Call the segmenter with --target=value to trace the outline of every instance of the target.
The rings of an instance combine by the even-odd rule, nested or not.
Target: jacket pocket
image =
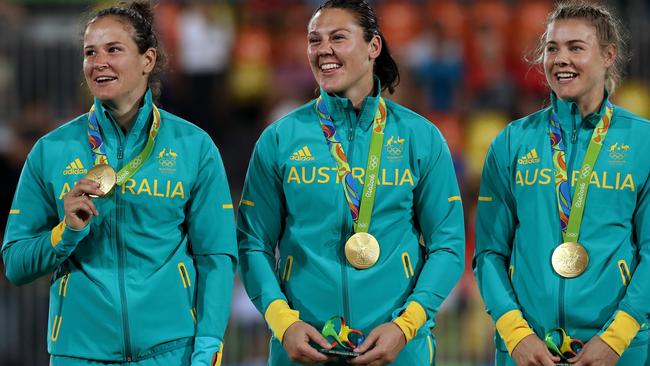
[[[58,288],[58,297],[59,301],[57,313],[54,315],[51,331],[50,338],[52,342],[57,342],[62,322],[64,300],[67,295],[68,285],[70,274],[69,272],[61,277]]]
[[[629,268],[626,261],[624,260],[619,260],[617,263],[621,276],[621,279],[624,286],[626,286],[629,284],[631,277],[630,273]]]
[[[285,263],[282,271],[281,280],[285,282],[289,280],[291,273],[293,262],[293,256],[290,255],[286,257]]]
[[[429,365],[433,365],[434,363],[434,347],[432,337],[430,334],[426,336],[429,353]]]
[[[196,317],[196,308],[191,305],[193,304],[192,297],[192,290],[191,286],[192,286],[190,277],[186,267],[183,262],[179,262],[177,267],[178,267],[179,272],[182,282],[183,287],[187,290],[188,302],[190,305],[190,313],[195,324],[197,322]]]
[[[409,253],[407,252],[403,252],[401,256],[402,262],[404,269],[405,277],[408,279],[414,276],[414,273]]]

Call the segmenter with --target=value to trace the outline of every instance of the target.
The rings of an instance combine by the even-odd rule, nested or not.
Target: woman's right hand
[[[543,341],[534,334],[532,334],[523,338],[515,347],[512,352],[512,357],[517,366],[536,366],[540,365],[545,366],[553,366],[561,360],[560,357],[553,355],[548,349]]]
[[[306,322],[298,321],[287,328],[284,334],[282,343],[290,359],[294,362],[305,364],[312,364],[325,362],[331,359],[313,348],[309,342],[312,341],[322,348],[329,349],[333,346],[322,336],[318,330]]]
[[[105,194],[99,189],[100,183],[84,178],[77,182],[74,186],[64,197],[65,224],[73,230],[80,230],[87,226],[93,216],[98,216],[98,212],[89,195],[103,196]]]

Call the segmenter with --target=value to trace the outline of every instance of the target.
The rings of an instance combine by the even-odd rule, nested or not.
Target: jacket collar
[[[381,86],[379,80],[375,75],[375,86],[374,95],[372,95],[365,97],[358,115],[357,116],[352,103],[348,98],[340,97],[336,95],[325,92],[321,87],[320,94],[335,125],[343,124],[347,119],[348,115],[356,116],[356,120],[359,126],[364,129],[368,129],[372,125],[379,103]]]
[[[96,98],[94,98],[94,104],[95,114],[103,136],[105,137],[109,137],[124,136],[117,122],[111,115],[102,102]],[[138,137],[147,127],[152,114],[153,104],[151,90],[148,89],[145,94],[141,105],[135,117],[135,120],[127,134],[134,134]]]
[[[603,100],[601,103],[599,110],[588,115],[584,118],[581,117],[581,113],[577,104],[572,101],[566,101],[559,99],[555,93],[551,91],[551,106],[554,113],[558,116],[562,130],[570,129],[574,120],[578,122],[578,125],[582,125],[583,121],[589,127],[593,128],[600,120],[603,115],[604,115],[609,97],[607,90],[605,90]]]

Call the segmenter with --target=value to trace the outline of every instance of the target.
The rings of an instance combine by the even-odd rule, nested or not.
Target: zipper
[[[340,255],[341,262],[342,288],[342,294],[343,316],[349,324],[352,324],[348,284],[348,267],[347,260],[344,254]],[[344,213],[342,223],[342,241],[344,244],[352,234],[353,228],[352,230],[353,225],[350,214],[349,209],[345,203],[343,206]],[[347,159],[350,165],[350,169],[352,169],[352,155],[355,136],[355,124],[353,119],[349,112],[348,113],[349,132],[348,137],[349,143],[347,149]]]
[[[132,353],[128,312],[128,307],[125,284],[125,276],[124,272],[126,265],[126,253],[125,244],[122,239],[119,224],[123,216],[123,205],[121,201],[121,197],[116,186],[114,193],[116,206],[115,229],[115,233],[118,255],[118,280],[121,304],[123,329],[124,335],[124,348],[125,358],[127,362],[131,362],[133,358]],[[122,168],[124,155],[124,146],[121,134],[121,131],[117,131],[119,144],[117,156],[118,162],[117,167],[118,171]]]
[[[566,283],[566,279],[560,276],[559,281],[558,318],[558,324],[560,328],[565,329],[566,324],[565,303]],[[567,178],[569,181],[569,190],[573,195],[573,191],[571,190],[573,177],[573,168],[575,161],[577,147],[573,147],[568,160],[567,171]],[[579,132],[577,127],[576,116],[579,112],[574,105],[571,112],[572,120],[572,132],[571,141],[573,145],[577,145]],[[565,155],[569,153],[567,148]],[[565,145],[565,150],[567,147],[565,143]]]

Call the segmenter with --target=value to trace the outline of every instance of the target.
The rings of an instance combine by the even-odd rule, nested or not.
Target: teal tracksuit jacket
[[[551,256],[555,247],[563,242],[557,205],[549,130],[550,113],[555,110],[559,118],[566,148],[566,162],[572,195],[592,132],[605,110],[605,100],[600,111],[582,118],[576,104],[560,100],[552,93],[549,107],[512,123],[496,137],[489,150],[483,171],[477,217],[476,249],[473,265],[480,289],[489,313],[495,321],[510,310],[520,310],[534,332],[543,339],[545,332],[556,327],[564,328],[571,336],[586,342],[606,329],[619,310],[631,315],[641,327],[621,360],[633,349],[643,348],[643,355],[648,341],[648,317],[650,310],[650,185],[648,180],[650,172],[650,123],[615,105],[611,124],[591,177],[578,241],[585,247],[589,255],[589,262],[585,272],[576,278],[564,279],[555,273],[551,265]],[[495,344],[501,352],[507,351],[498,333]],[[638,360],[629,360],[631,366],[644,364]]]
[[[310,102],[270,125],[259,138],[251,159],[238,213],[238,237],[242,279],[249,296],[263,315],[270,303],[279,299],[287,301],[291,308],[299,311],[301,319],[320,330],[327,319],[336,315],[343,316],[349,325],[367,334],[376,327],[397,317],[411,301],[416,301],[425,309],[427,320],[401,354],[396,364],[416,365],[433,363],[435,350],[431,331],[437,310],[462,273],[464,259],[464,227],[461,201],[449,150],[440,132],[426,119],[391,101],[386,100],[388,112],[376,195],[369,232],[378,239],[381,253],[377,263],[369,269],[357,270],[345,261],[344,244],[352,234],[352,220],[341,183],[337,179],[337,165],[328,148],[315,108],[315,101]],[[334,121],[337,132],[361,192],[370,142],[372,121],[379,101],[379,96],[367,97],[357,115],[349,100],[329,95],[321,90],[321,94]],[[271,344],[271,365],[289,365],[286,353],[275,337]],[[276,247],[280,256],[276,261]]]
[[[2,251],[7,278],[15,284],[27,283],[52,272],[47,350],[54,356],[66,356],[92,360],[122,362],[143,360],[180,347],[193,347],[192,365],[209,365],[220,349],[229,314],[234,272],[237,260],[233,207],[222,162],[217,149],[207,134],[192,124],[161,110],[161,126],[151,155],[137,173],[121,186],[116,186],[111,197],[92,199],[99,213],[84,230],[76,231],[64,226],[64,196],[94,163],[87,137],[87,113],[41,137],[28,156],[17,189],[8,221]],[[118,170],[144,149],[152,120],[151,92],[147,92],[132,128],[125,136],[98,100],[93,102],[110,164]]]

